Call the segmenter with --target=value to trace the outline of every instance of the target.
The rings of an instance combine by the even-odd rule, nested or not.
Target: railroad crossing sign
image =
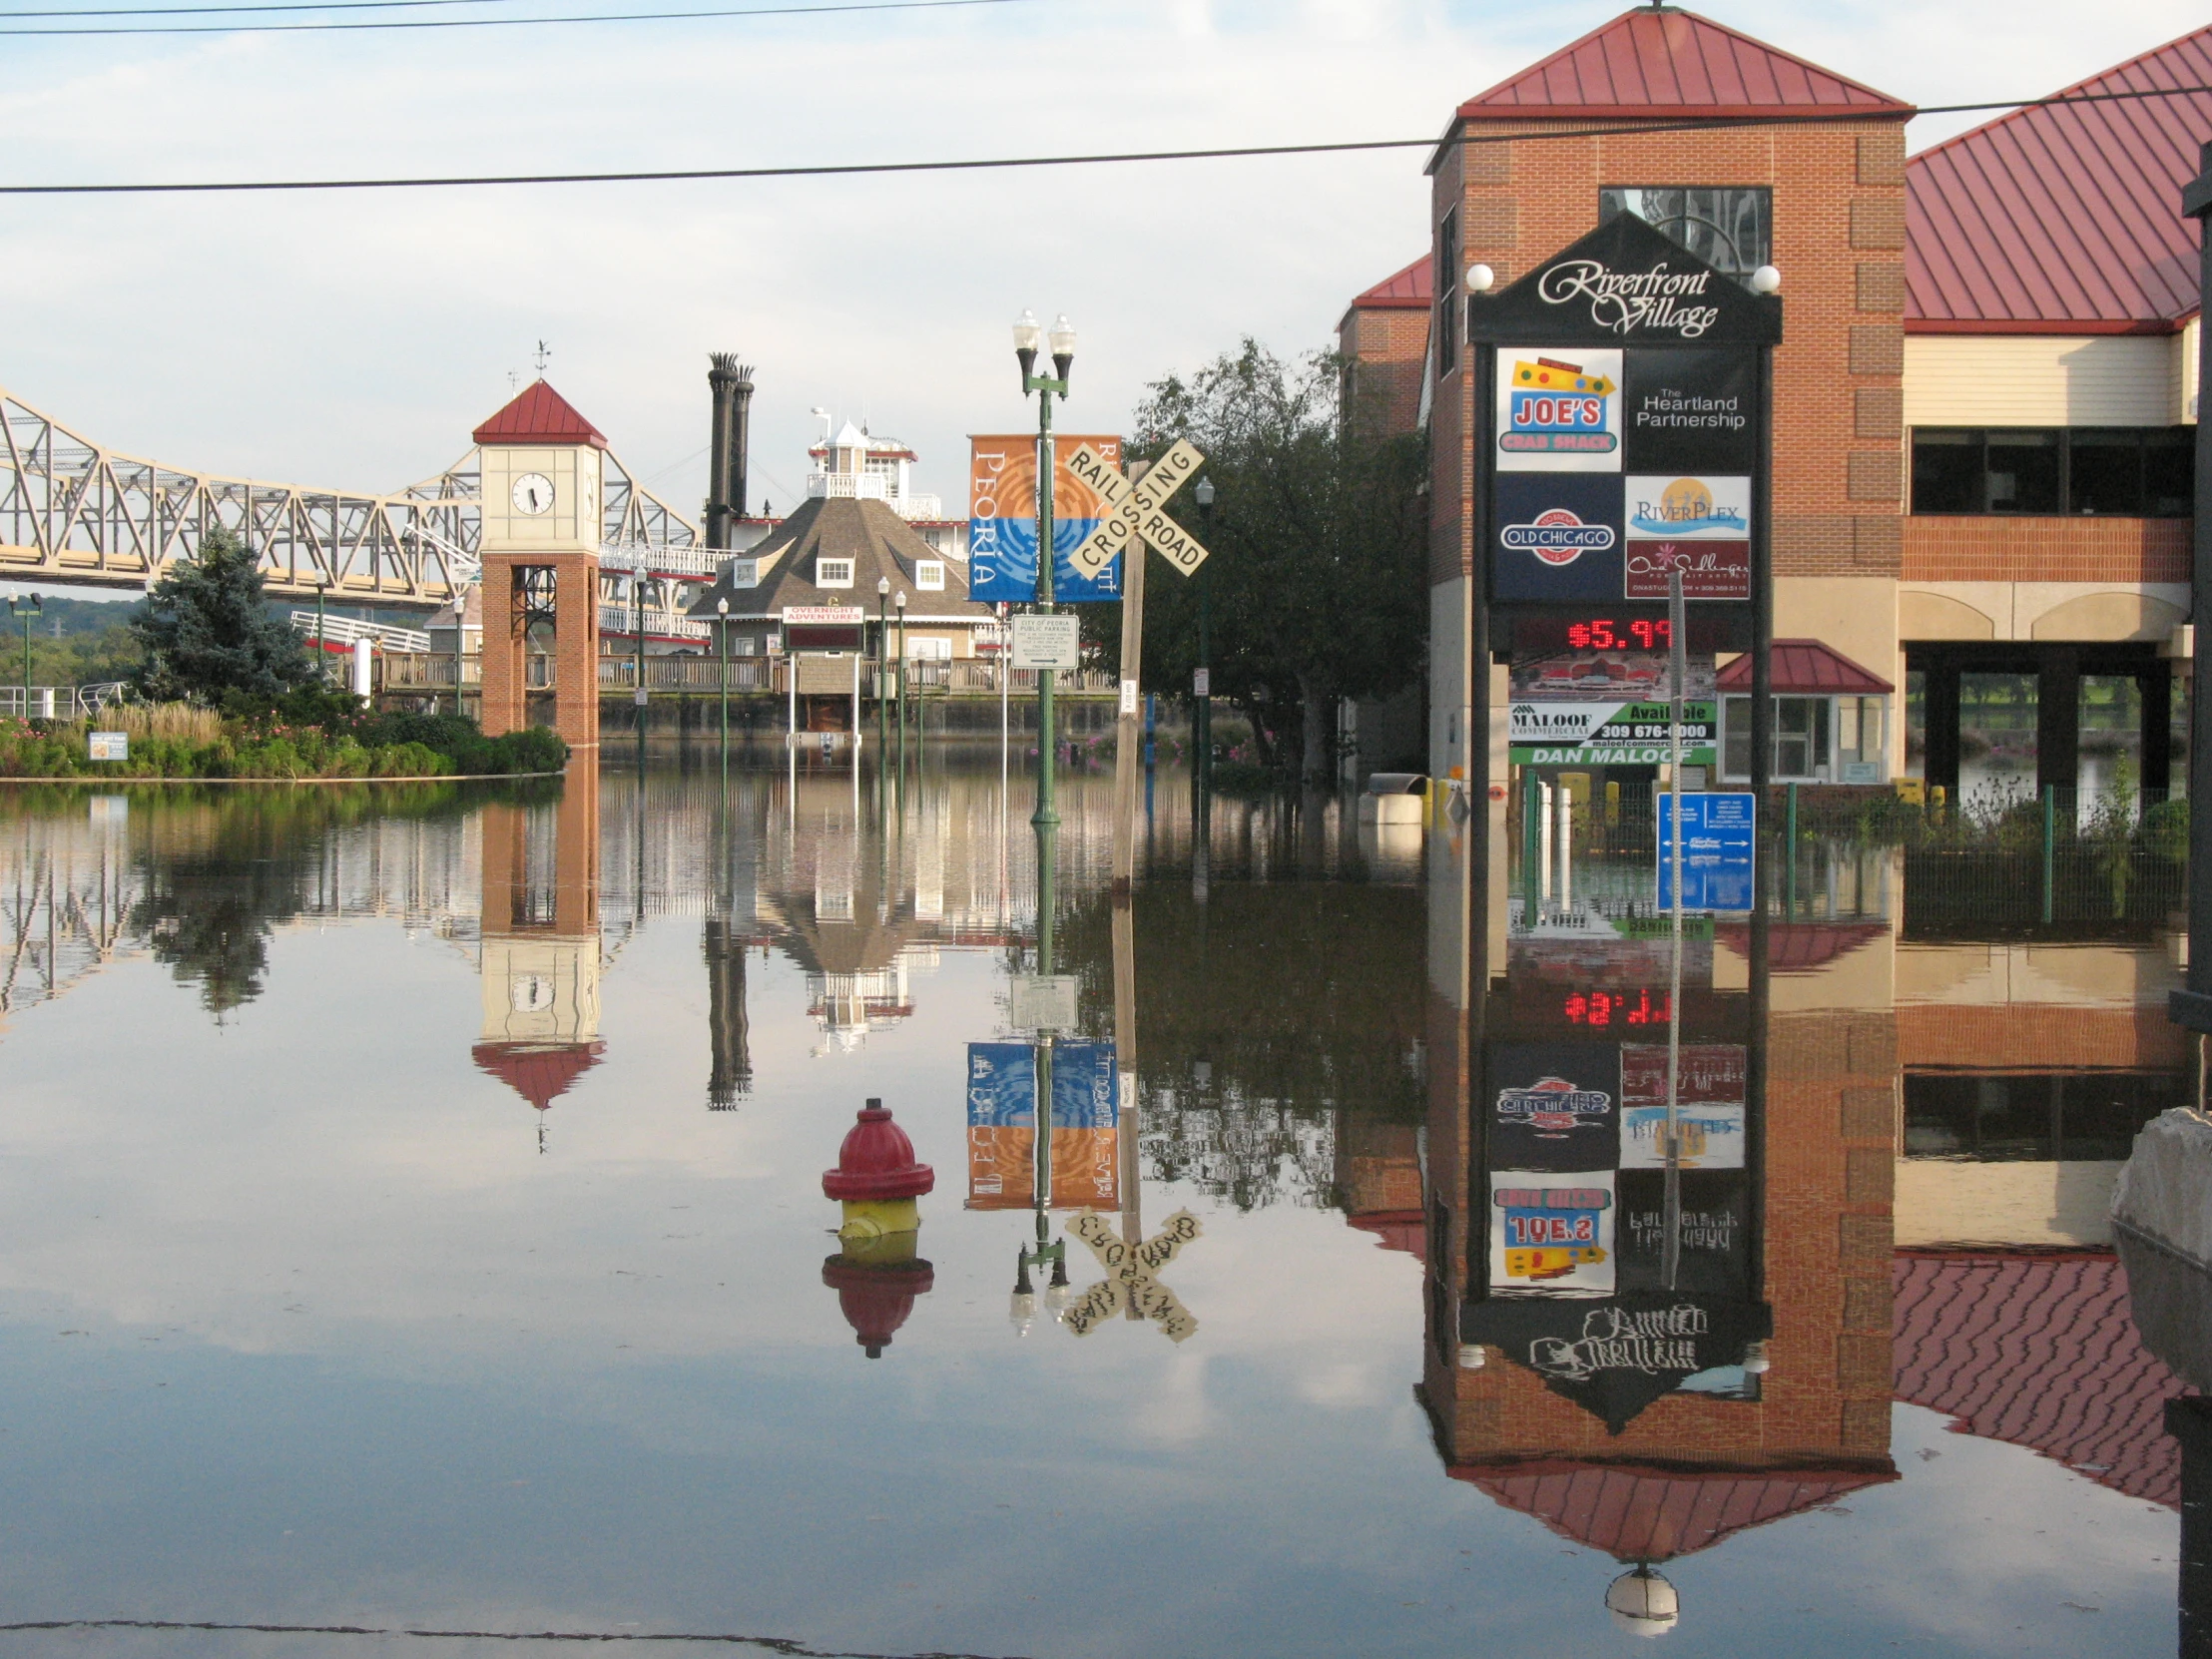
[[[1082,1337],[1129,1306],[1158,1324],[1171,1341],[1180,1345],[1197,1331],[1199,1322],[1154,1275],[1178,1254],[1183,1245],[1201,1236],[1200,1220],[1185,1209],[1172,1214],[1155,1237],[1131,1248],[1116,1236],[1109,1218],[1087,1209],[1071,1220],[1066,1231],[1086,1244],[1109,1277],[1089,1289],[1067,1309],[1062,1322]]]
[[[1187,441],[1179,439],[1135,485],[1087,443],[1068,459],[1070,473],[1092,487],[1114,510],[1070,556],[1076,569],[1094,578],[1138,539],[1149,543],[1183,574],[1190,575],[1208,556],[1208,551],[1166,514],[1165,504],[1178,488],[1196,473],[1206,457]]]

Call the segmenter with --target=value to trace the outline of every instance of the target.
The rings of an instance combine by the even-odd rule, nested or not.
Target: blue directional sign
[[[1680,797],[1665,791],[1658,796],[1658,905],[1663,912],[1673,908],[1673,802],[1682,802],[1683,909],[1702,911],[1749,911],[1753,906],[1754,835],[1756,821],[1755,798],[1751,793],[1683,793]]]

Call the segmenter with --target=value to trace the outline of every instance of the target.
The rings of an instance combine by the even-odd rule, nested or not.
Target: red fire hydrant
[[[845,1136],[836,1167],[823,1174],[825,1196],[841,1202],[840,1252],[824,1262],[823,1282],[838,1292],[840,1309],[869,1359],[878,1358],[911,1312],[915,1299],[933,1288],[932,1264],[917,1257],[918,1197],[934,1189],[934,1170],[916,1161],[911,1143],[878,1098],[869,1098]]]

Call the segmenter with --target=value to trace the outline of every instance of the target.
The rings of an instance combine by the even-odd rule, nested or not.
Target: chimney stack
[[[731,427],[731,443],[728,467],[733,520],[743,520],[748,514],[750,427],[750,407],[755,389],[750,365],[738,364],[734,389],[734,416]]]
[[[712,402],[709,487],[706,508],[707,544],[718,551],[729,546],[730,515],[728,454],[734,389],[739,373],[734,353],[711,353],[709,378]]]

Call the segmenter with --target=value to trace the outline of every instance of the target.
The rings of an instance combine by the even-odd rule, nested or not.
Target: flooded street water
[[[972,1656],[1583,1654],[1662,1632],[1672,1653],[2159,1654],[2175,1651],[2181,1465],[2159,1412],[2185,1385],[2138,1337],[2105,1206],[2136,1129],[2195,1094],[2192,1053],[2164,1018],[2179,887],[2078,884],[2047,922],[2011,903],[2016,871],[1959,869],[1888,846],[1809,840],[1774,915],[1669,929],[1652,911],[1650,853],[1579,844],[1562,894],[1493,839],[1485,888],[1470,895],[1462,830],[1357,825],[1349,803],[1218,803],[1197,857],[1187,778],[1152,781],[1131,903],[1111,894],[1108,774],[1062,775],[1052,966],[1078,981],[1055,1078],[1090,1068],[1104,1112],[1054,1120],[1051,1232],[1078,1298],[1108,1277],[1070,1228],[1090,1208],[1118,1235],[1150,1238],[1187,1211],[1198,1231],[1156,1274],[1184,1318],[1059,1321],[1042,1270],[1026,1318],[1011,1300],[1033,1226],[1034,1116],[995,1112],[970,1081],[1026,1040],[1009,999],[1039,948],[1030,779],[932,747],[899,784],[831,757],[659,755],[640,777],[611,744],[604,772],[548,785],[9,791],[0,802],[0,1654],[473,1652],[465,1636],[697,1637],[697,1651]],[[867,1099],[878,1096],[935,1174],[910,1262],[841,1246],[822,1180]],[[1671,1065],[1694,1156],[1656,1158]]]

